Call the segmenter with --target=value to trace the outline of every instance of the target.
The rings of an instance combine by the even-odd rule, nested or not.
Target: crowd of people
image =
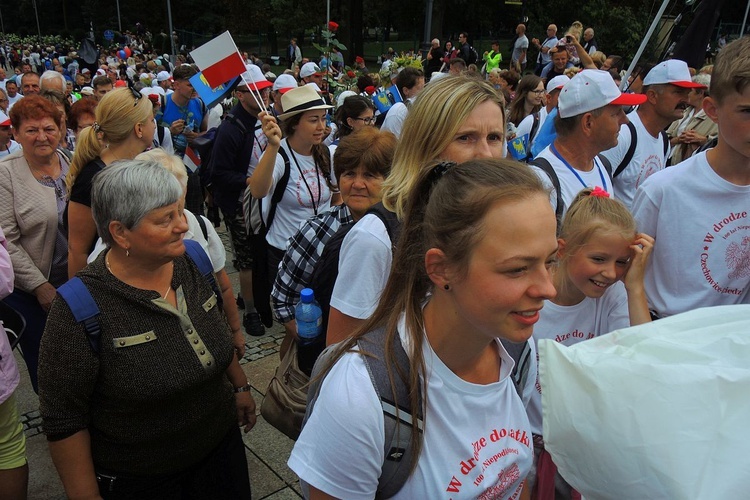
[[[280,358],[296,350],[295,306],[304,288],[314,287],[324,309],[324,344],[332,345],[312,372],[313,403],[288,462],[308,498],[434,498],[449,492],[453,498],[573,498],[578,494],[558,473],[544,443],[537,345],[544,338],[567,345],[707,306],[750,303],[750,156],[746,115],[750,93],[750,37],[724,45],[713,66],[694,69],[678,59],[639,64],[621,92],[623,58],[601,52],[592,30],[576,22],[559,39],[552,23],[543,38],[527,38],[525,24],[518,24],[509,62],[503,61],[499,41],[480,56],[462,31],[455,44],[434,39],[421,69],[385,60],[379,77],[358,60],[354,79],[343,70],[341,53],[328,54],[323,64],[303,58],[293,38],[288,49],[289,67],[278,77],[252,53],[230,99],[206,107],[190,81],[200,70],[186,59],[149,55],[138,37],[102,54],[95,68],[82,67],[75,51],[20,54],[3,47],[4,61],[18,63],[18,75],[0,78],[0,296],[27,324],[19,345],[39,403],[51,456],[70,498],[251,498],[242,434],[255,425],[256,405],[241,365],[246,334],[262,337],[275,319],[285,329]],[[20,376],[4,334],[0,336],[0,483],[13,498],[25,498],[28,475],[23,432],[13,395]],[[226,253],[215,229],[223,222],[230,239],[241,286],[236,299],[226,269]],[[191,152],[210,136],[212,148],[202,164],[194,163]],[[394,426],[402,442],[391,443]]]

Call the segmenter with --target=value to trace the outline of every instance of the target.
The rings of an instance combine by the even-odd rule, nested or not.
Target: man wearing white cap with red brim
[[[645,101],[645,96],[637,94],[624,94],[620,92],[609,73],[598,70],[583,70],[562,87],[558,99],[558,115],[555,119],[556,138],[553,143],[542,151],[533,161],[534,168],[545,185],[553,190],[551,201],[557,216],[561,218],[578,192],[587,187],[599,187],[612,194],[612,184],[607,165],[598,154],[617,145],[619,128],[627,121],[622,107],[637,105]]]
[[[277,117],[284,112],[281,100],[281,96],[288,91],[298,87],[297,80],[290,74],[280,74],[273,83],[272,92],[273,103],[272,114]]]
[[[244,223],[241,199],[254,169],[268,142],[262,131],[258,115],[262,110],[260,104],[267,109],[272,85],[264,76],[260,68],[253,64],[248,64],[235,91],[238,104],[231,109],[217,130],[212,156],[211,186],[214,204],[223,212],[225,223],[229,231],[235,253],[235,266],[239,269],[240,292],[245,304],[243,324],[247,333],[253,336],[261,336],[266,332],[254,305],[252,289],[252,250]]]
[[[681,119],[688,106],[688,96],[691,88],[705,88],[705,86],[692,81],[687,64],[683,61],[672,59],[660,63],[652,68],[644,78],[642,91],[647,100],[635,111],[628,114],[630,123],[622,126],[619,135],[618,145],[602,154],[612,163],[614,191],[617,198],[631,208],[635,191],[647,177],[665,168],[669,157],[669,141],[664,131],[673,121]]]
[[[21,146],[11,138],[12,131],[11,130],[11,122],[9,117],[4,113],[0,111],[0,158],[5,157],[17,150],[21,149]]]

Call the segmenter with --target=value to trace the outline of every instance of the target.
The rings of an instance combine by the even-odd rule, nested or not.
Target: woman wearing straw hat
[[[289,176],[283,195],[277,206],[274,218],[266,236],[269,245],[268,254],[269,284],[275,280],[278,265],[285,251],[287,241],[298,229],[301,223],[312,217],[330,209],[332,198],[338,191],[331,174],[331,157],[329,149],[322,143],[326,136],[326,122],[327,112],[332,106],[326,104],[311,85],[307,85],[287,91],[282,97],[282,105],[285,112],[278,117],[282,120],[286,137],[282,140],[282,131],[274,117],[266,113],[261,113],[263,131],[268,139],[268,145],[248,183],[253,198],[266,198],[263,204],[263,218],[267,219],[271,196],[284,175],[286,162],[284,156],[288,158]]]

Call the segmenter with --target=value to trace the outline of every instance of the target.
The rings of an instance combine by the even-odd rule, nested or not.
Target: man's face
[[[555,36],[557,31],[557,27],[554,25],[549,25],[546,31],[548,37],[553,37]]]
[[[593,30],[589,29],[585,29],[583,37],[586,42],[590,41],[594,36],[594,34]]]
[[[9,142],[11,134],[11,126],[7,125],[9,126],[0,126],[0,147],[4,147]]]
[[[6,73],[4,69],[0,68],[0,80],[5,80],[6,78]]]
[[[649,89],[648,94],[655,93],[656,100],[654,107],[657,115],[667,121],[671,122],[682,118],[685,110],[688,106],[689,89],[672,85],[665,85],[660,92],[658,89]]]
[[[525,32],[525,27],[523,24],[519,24],[516,29],[516,34],[520,36],[524,34]]]
[[[18,88],[17,90],[17,85],[14,83],[6,82],[6,91],[9,97],[15,97],[17,94]]]
[[[22,65],[22,73],[27,73],[31,72],[31,65],[27,63],[26,63]]]
[[[464,43],[466,42],[466,37],[462,34],[460,34],[458,40],[459,38],[459,42],[463,44]]]
[[[323,78],[322,74],[314,73],[305,79],[307,83],[312,82],[316,83],[322,90]]]
[[[76,77],[76,84],[80,86],[82,86],[84,83],[84,76],[81,74],[77,74]]]
[[[622,106],[612,105],[608,105],[598,117],[592,116],[593,123],[591,140],[597,147],[597,151],[604,151],[617,146],[620,127],[628,121]]]
[[[746,88],[741,94],[733,90],[723,98],[721,102],[710,96],[704,99],[703,108],[711,120],[718,124],[720,140],[717,148],[722,148],[736,162],[746,161],[750,156],[750,121],[747,110],[750,109],[750,89]]]
[[[566,50],[558,50],[552,57],[553,67],[559,72],[565,69],[568,61],[568,55]]]
[[[97,101],[101,100],[102,97],[113,90],[113,86],[110,82],[109,84],[104,84],[97,86],[94,90],[94,96]]]
[[[190,99],[195,96],[195,91],[192,85],[189,80],[174,80],[173,85],[173,89],[175,93],[176,93],[185,99]]]
[[[159,84],[163,89],[167,90],[172,89],[173,85],[171,80],[168,79],[161,82],[159,82]]]
[[[34,94],[38,94],[40,91],[40,78],[38,75],[31,73],[27,73],[22,80],[22,87],[23,95],[26,96]]]

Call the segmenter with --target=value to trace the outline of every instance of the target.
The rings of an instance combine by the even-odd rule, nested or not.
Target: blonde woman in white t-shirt
[[[555,296],[549,271],[556,254],[555,220],[546,192],[533,172],[523,164],[505,160],[484,159],[459,164],[444,163],[422,167],[406,204],[402,229],[390,276],[375,313],[352,337],[338,344],[330,361],[320,367],[325,374],[316,403],[293,450],[288,464],[299,476],[309,498],[375,498],[385,457],[384,412],[359,350],[360,341],[384,344],[385,364],[392,379],[403,373],[409,396],[408,402],[387,393],[380,396],[398,406],[410,405],[412,413],[397,418],[412,421],[410,475],[392,498],[440,498],[448,491],[453,499],[483,498],[518,498],[531,465],[533,451],[528,420],[510,374],[514,364],[499,339],[522,343],[529,338],[545,300]],[[419,391],[422,395],[424,432],[417,432]],[[402,343],[409,362],[399,363],[392,346]],[[378,337],[375,331],[384,331],[384,337]]]

